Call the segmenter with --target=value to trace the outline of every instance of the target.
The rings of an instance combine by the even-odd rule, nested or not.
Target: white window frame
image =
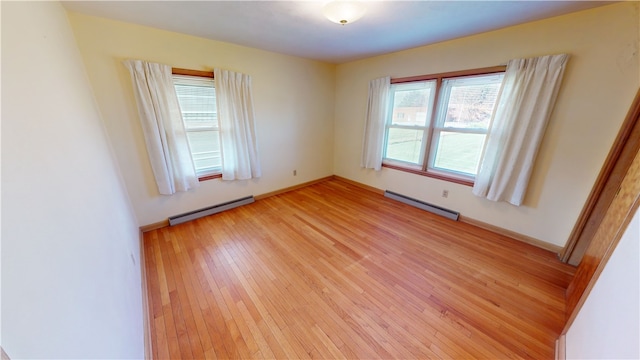
[[[173,77],[174,85],[201,86],[210,86],[215,89],[215,84],[212,73],[188,70],[186,74],[182,71],[174,69]],[[213,120],[214,123],[210,126],[200,126],[196,128],[189,128],[185,121],[185,132],[188,134],[209,131],[216,131],[218,138],[218,148],[215,150],[214,157],[221,157],[220,138],[219,134],[220,130],[217,115],[217,108]],[[222,170],[221,166],[217,166],[213,167],[201,168],[196,167],[196,173],[200,181],[221,176]],[[201,154],[196,154],[191,150],[191,154],[195,166],[196,160],[195,161],[196,155],[203,155]],[[182,110],[184,119],[185,110]],[[193,148],[190,142],[190,149],[193,149]],[[215,94],[213,100],[215,104]]]
[[[431,119],[433,111],[433,103],[437,90],[437,84],[431,80],[426,80],[407,83],[395,84],[391,85],[391,90],[389,93],[389,111],[385,125],[385,134],[383,154],[383,159],[397,163],[409,168],[417,169],[421,169],[425,159],[424,159],[426,147],[428,142],[423,140],[428,138]],[[433,87],[430,96],[426,117],[425,125],[402,125],[393,123],[395,95],[397,89],[406,90],[412,88],[416,89],[425,88],[427,83],[433,83]],[[421,146],[418,163],[414,163],[395,159],[392,160],[387,158],[388,143],[390,131],[393,129],[401,129],[423,131],[423,139]],[[403,118],[406,118],[405,114],[403,112]]]

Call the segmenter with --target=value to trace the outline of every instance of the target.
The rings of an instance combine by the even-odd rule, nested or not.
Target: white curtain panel
[[[222,180],[241,180],[261,177],[261,169],[258,154],[251,85],[252,81],[249,75],[215,68],[214,73],[220,134],[222,161]]]
[[[145,141],[153,172],[160,194],[171,195],[178,191],[186,191],[199,185],[198,179],[196,175],[177,97],[173,83],[171,66],[137,60],[127,60],[123,63],[130,71],[140,119],[144,133]]]
[[[563,74],[569,55],[561,54],[525,59],[515,59],[508,62],[501,91],[498,97],[480,166],[473,189],[475,195],[494,201],[505,201],[517,206],[522,204],[538,150],[557,96]]]
[[[381,170],[382,165],[386,115],[387,117],[388,108],[390,85],[390,76],[380,78],[371,80],[369,84],[368,97],[368,103],[366,111],[361,167],[368,168],[372,168],[377,171]]]

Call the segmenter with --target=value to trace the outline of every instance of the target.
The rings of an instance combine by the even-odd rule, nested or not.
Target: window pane
[[[423,152],[422,139],[423,141],[424,130],[390,128],[388,131],[386,154],[386,158],[408,162],[417,164],[421,164],[421,155]]]
[[[187,134],[196,171],[200,175],[203,173],[210,173],[221,168],[221,158],[219,140],[219,135],[218,131],[199,131],[195,132],[188,132]]]
[[[439,132],[433,167],[442,170],[448,170],[463,173],[474,176],[477,172],[480,157],[486,135],[484,134],[476,134],[449,132]]]
[[[444,113],[438,120],[439,127],[451,128],[484,129],[488,128],[498,92],[502,83],[503,74],[489,75],[449,79],[443,80],[443,92],[442,101]]]
[[[221,158],[214,82],[212,78],[192,76],[173,75],[173,79],[187,135],[196,172],[198,176],[208,175],[221,172]]]
[[[435,123],[429,163],[429,168],[463,174],[474,178],[476,174],[486,135],[504,74],[498,74],[478,75],[443,79],[439,100],[437,117]]]
[[[391,122],[392,125],[416,126],[426,126],[429,121],[432,101],[432,98],[435,93],[436,81],[419,82],[403,84],[394,84],[391,88],[393,99],[393,104]]]

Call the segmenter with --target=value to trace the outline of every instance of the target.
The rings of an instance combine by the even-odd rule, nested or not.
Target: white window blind
[[[219,126],[216,103],[216,94],[213,78],[179,75],[173,75],[174,83],[179,102],[196,172],[199,177],[221,173],[221,160]]]

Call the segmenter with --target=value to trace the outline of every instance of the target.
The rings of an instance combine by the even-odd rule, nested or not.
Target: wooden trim
[[[221,173],[219,174],[215,174],[203,176],[198,178],[199,182],[221,178],[222,178],[222,174]]]
[[[586,247],[595,234],[607,209],[611,203],[622,180],[640,147],[640,90],[639,90],[624,121],[586,202],[561,255],[561,260],[565,262],[569,261],[574,251],[580,251],[576,247],[581,245]]]
[[[142,291],[143,299],[142,297],[143,313],[143,327],[145,359],[153,359],[153,345],[151,337],[151,324],[149,300],[148,294],[147,283],[146,263],[145,256],[144,236],[141,230],[139,233],[140,238],[139,242],[140,250],[140,262],[142,286]]]
[[[0,356],[1,360],[11,360],[10,358],[1,346],[0,347]]]
[[[418,175],[437,179],[455,183],[463,185],[472,187],[475,183],[473,181],[462,179],[436,173],[415,169],[389,164],[382,163],[382,167],[383,167],[406,172]]]
[[[506,236],[525,243],[553,252],[557,254],[563,249],[559,246],[555,245],[521,234],[502,228],[489,224],[464,216],[460,215],[459,221],[465,223],[487,230],[500,235]],[[355,181],[335,175],[334,178],[340,181],[345,182],[363,189],[371,191],[381,195],[384,195],[384,190],[380,189]]]
[[[525,243],[553,252],[557,254],[562,250],[563,247],[552,244],[509,230],[486,223],[464,216],[460,215],[459,220],[461,222],[473,225],[477,227],[482,228],[501,235],[506,236]]]
[[[433,80],[445,78],[449,78],[466,76],[479,75],[489,74],[502,72],[506,71],[506,65],[500,65],[502,66],[497,66],[482,68],[449,72],[441,73],[437,74],[423,75],[399,78],[392,78],[390,82],[392,84],[412,82],[429,80]]]
[[[567,332],[596,282],[637,210],[640,203],[640,152],[638,152],[625,176],[615,197],[605,215],[578,268],[572,281],[567,288],[566,297],[566,306],[568,317],[563,333]]]
[[[140,226],[140,231],[144,232],[148,232],[154,230],[169,226],[169,220],[167,219],[162,221],[146,225]]]
[[[384,190],[382,189],[377,188],[358,182],[342,177],[335,175],[334,177],[335,179],[349,184],[369,191],[376,193],[380,195],[384,195]]]
[[[293,186],[270,192],[254,196],[255,199],[258,200],[277,195],[294,190],[325,181],[333,179],[335,177],[332,175],[327,177],[307,182]],[[143,233],[162,228],[170,226],[168,219],[162,221],[146,225],[140,226],[140,229]],[[216,174],[212,176],[217,176]]]
[[[556,341],[556,345],[555,360],[566,360],[566,337],[565,335],[561,335]]]
[[[335,177],[332,175],[330,176],[314,180],[282,189],[266,193],[254,196],[254,200],[259,200],[285,193],[291,191],[306,187],[315,184],[333,179]]]
[[[471,224],[478,227],[488,230],[501,235],[506,236],[555,253],[559,253],[562,249],[561,247],[521,234],[502,228],[460,215],[459,221]],[[384,194],[384,190],[377,188],[352,180],[336,175],[326,177],[289,187],[255,196],[255,200],[260,200],[268,197],[277,195],[325,181],[335,179],[381,195]],[[139,227],[142,232],[147,232],[169,226],[169,219]],[[467,186],[467,184],[457,181],[453,181],[459,179],[453,179],[442,177],[445,180],[459,183]],[[432,177],[433,174],[425,175],[416,170],[408,172],[413,172],[420,175]],[[395,168],[391,166],[382,165],[391,168]],[[407,170],[401,168],[397,170]]]
[[[207,71],[195,70],[179,68],[172,68],[172,74],[178,75],[195,76],[203,77],[214,78],[214,73],[211,71]]]

